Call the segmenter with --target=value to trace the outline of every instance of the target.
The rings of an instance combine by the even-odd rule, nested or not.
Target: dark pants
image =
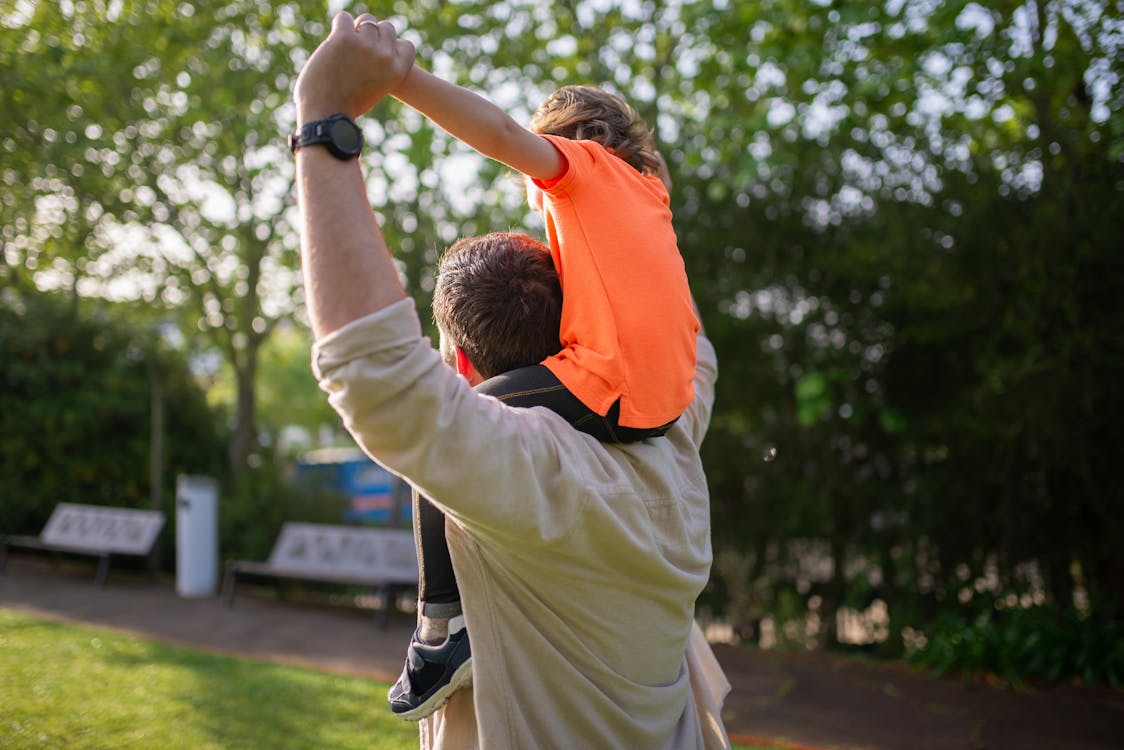
[[[540,364],[511,371],[489,379],[475,387],[479,392],[496,397],[510,406],[526,408],[537,406],[548,407],[577,429],[605,442],[630,443],[664,435],[675,421],[659,427],[640,429],[619,426],[619,400],[605,416],[598,415],[587,407],[560,382],[549,369]],[[425,497],[413,491],[413,513],[420,574],[419,583],[419,600],[422,604],[424,614],[441,617],[459,614],[459,592],[445,537],[445,515]]]

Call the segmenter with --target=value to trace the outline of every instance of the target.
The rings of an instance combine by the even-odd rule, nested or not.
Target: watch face
[[[355,154],[359,152],[362,144],[361,135],[359,129],[352,122],[341,119],[334,122],[331,126],[330,135],[332,143],[336,146],[343,152],[347,154]]]

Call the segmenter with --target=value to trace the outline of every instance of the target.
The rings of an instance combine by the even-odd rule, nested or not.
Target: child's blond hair
[[[529,130],[541,135],[554,135],[573,140],[591,140],[599,143],[643,174],[659,174],[661,159],[655,146],[653,134],[635,110],[617,96],[597,87],[572,85],[560,88],[549,96],[536,110],[530,122]]]

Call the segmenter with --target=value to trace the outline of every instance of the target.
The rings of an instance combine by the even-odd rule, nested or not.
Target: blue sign
[[[411,523],[411,510],[410,489],[406,483],[357,449],[324,449],[311,452],[302,457],[297,466],[297,478],[301,481],[310,481],[341,492],[348,497],[349,503],[344,515],[344,521],[384,526],[409,527]]]

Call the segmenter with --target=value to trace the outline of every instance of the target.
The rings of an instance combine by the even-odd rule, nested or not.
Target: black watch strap
[[[324,145],[332,155],[341,160],[355,159],[360,154],[363,144],[362,133],[357,124],[344,114],[334,114],[327,118],[306,123],[298,130],[290,135],[288,139],[290,150],[295,153],[298,148],[313,145]]]

